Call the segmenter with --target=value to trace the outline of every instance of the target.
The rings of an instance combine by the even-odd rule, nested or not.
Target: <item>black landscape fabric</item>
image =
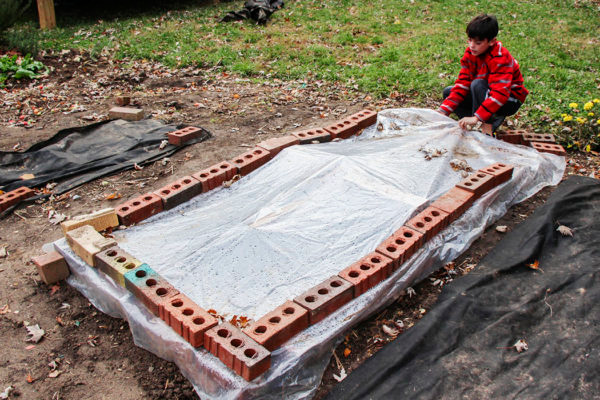
[[[259,24],[266,24],[272,13],[284,6],[283,0],[247,0],[244,4],[244,8],[239,11],[230,11],[222,18],[220,22],[241,21],[239,20],[251,19],[255,21]]]
[[[468,274],[445,286],[438,302],[417,324],[360,366],[330,392],[327,399],[442,399],[567,399],[597,399],[600,393],[600,274],[600,182],[590,177],[571,177],[558,186],[546,203],[510,233]],[[522,338],[529,348],[519,353],[513,345]],[[571,229],[573,236],[564,236],[556,230],[561,224]],[[539,270],[526,266],[539,260]]]
[[[22,186],[38,187],[50,182],[59,182],[53,190],[53,194],[61,194],[89,181],[121,171],[134,168],[134,164],[141,165],[170,156],[181,148],[170,144],[160,150],[161,142],[167,139],[167,133],[179,129],[174,125],[166,125],[157,120],[147,119],[139,121],[131,122],[121,120],[106,121],[82,127],[64,129],[46,141],[35,144],[23,152],[0,152],[0,189],[6,192]],[[204,141],[212,136],[210,132],[203,129],[201,135],[186,144]],[[25,180],[21,178],[25,173],[34,175],[33,179]]]

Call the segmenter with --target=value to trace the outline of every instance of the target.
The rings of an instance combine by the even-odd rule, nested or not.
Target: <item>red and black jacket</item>
[[[454,111],[470,91],[471,82],[476,79],[483,79],[487,81],[490,89],[488,96],[474,114],[480,121],[485,122],[511,98],[515,99],[523,103],[529,91],[523,86],[523,78],[517,60],[513,58],[507,49],[503,47],[501,42],[497,41],[494,46],[490,47],[487,52],[479,56],[473,55],[468,46],[461,60],[461,70],[449,96],[444,100],[439,109],[443,113],[448,115]]]

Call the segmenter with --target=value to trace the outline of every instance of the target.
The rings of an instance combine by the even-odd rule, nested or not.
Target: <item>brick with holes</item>
[[[292,133],[292,135],[298,138],[301,144],[310,144],[316,141],[319,142],[327,142],[331,140],[331,134],[327,131],[322,128],[311,128],[313,129],[308,129]]]
[[[479,170],[480,171],[494,176],[494,186],[497,186],[511,179],[513,173],[514,167],[510,164],[504,163],[498,162],[500,163],[495,163]]]
[[[359,131],[359,127],[357,123],[352,121],[349,119],[342,119],[323,128],[330,133],[332,139],[340,138],[342,139],[346,139],[355,134]]]
[[[431,206],[444,211],[449,214],[449,223],[450,223],[458,218],[470,207],[473,202],[475,197],[474,193],[457,187],[453,187],[447,192],[432,203]]]
[[[135,270],[125,274],[125,285],[150,311],[150,312],[165,321],[168,316],[165,311],[165,307],[170,298],[179,294],[177,290],[163,278],[146,264],[143,264]]]
[[[497,139],[513,144],[524,144],[523,138],[523,134],[521,133],[516,133],[509,132],[505,133],[498,133],[497,135]]]
[[[25,199],[31,197],[35,195],[35,192],[31,189],[24,186],[2,194],[0,194],[0,212],[1,212],[16,204]]]
[[[291,301],[287,301],[276,309],[266,314],[257,321],[244,328],[243,332],[270,351],[277,349],[291,338],[308,327],[309,322],[308,317],[308,311],[301,306]]]
[[[271,138],[264,141],[260,142],[257,146],[269,151],[271,158],[277,155],[283,149],[300,143],[300,140],[295,136],[291,135],[287,135],[287,136]]]
[[[443,211],[434,207],[430,206],[405,223],[406,226],[423,234],[426,242],[439,233],[442,229],[446,227],[449,221],[449,213]]]
[[[353,285],[347,281],[337,276],[333,276],[320,284],[308,290],[293,300],[295,302],[305,308],[309,311],[309,324],[312,325],[319,322],[345,304],[353,299]]]
[[[237,173],[238,169],[229,162],[224,161],[191,175],[201,183],[202,191],[204,193],[214,189],[222,185],[223,182],[231,180]]]
[[[182,293],[172,297],[165,303],[165,320],[173,329],[177,333],[181,336],[195,348],[202,346],[204,338],[204,333],[218,323],[217,319],[203,309]]]
[[[403,226],[396,231],[379,245],[376,249],[377,252],[393,260],[392,267],[392,272],[398,269],[400,265],[401,265],[412,256],[417,249],[421,247],[424,242],[424,235],[417,231],[406,226]]]
[[[369,109],[363,109],[347,118],[354,122],[359,126],[359,129],[363,129],[376,123],[377,119],[377,112]]]
[[[473,199],[475,200],[479,198],[489,190],[494,187],[494,176],[478,171],[477,171],[461,181],[454,186],[474,193],[475,198]]]
[[[524,144],[528,144],[532,142],[554,143],[556,143],[555,135],[551,134],[529,133],[524,133],[523,136],[523,140]]]
[[[530,146],[540,152],[545,152],[561,156],[565,156],[566,155],[566,151],[565,150],[561,145],[549,143],[531,142],[530,141]]]
[[[185,128],[184,128],[168,133],[168,142],[173,145],[180,146],[186,142],[194,139],[200,136],[202,129],[197,127],[190,126]]]
[[[142,265],[142,262],[134,257],[118,246],[115,245],[94,255],[95,265],[98,269],[110,277],[121,286],[125,287],[125,280],[124,276],[128,272],[136,269]]]
[[[202,192],[202,187],[201,182],[191,176],[186,176],[169,184],[154,192],[154,193],[162,199],[164,210],[168,210],[186,202]]]
[[[117,243],[113,238],[106,238],[95,230],[91,225],[85,225],[67,232],[65,235],[67,241],[72,250],[76,254],[88,264],[93,267],[95,266],[95,260],[94,256],[99,252],[116,245]]]
[[[246,152],[235,158],[230,161],[232,165],[236,166],[238,170],[241,175],[246,175],[263,165],[269,161],[271,157],[269,152],[261,147],[256,147]]]
[[[145,194],[130,200],[116,207],[116,209],[120,224],[128,226],[141,221],[163,210],[163,203],[162,198],[153,193],[147,193]]]
[[[364,257],[360,260],[341,271],[338,275],[353,285],[354,297],[358,297],[387,278],[392,272],[394,260],[377,252],[373,252]]]

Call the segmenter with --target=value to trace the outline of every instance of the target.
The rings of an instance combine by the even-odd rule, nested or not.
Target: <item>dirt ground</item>
[[[190,146],[172,156],[166,166],[160,162],[88,183],[62,196],[18,209],[0,219],[0,250],[7,249],[4,257],[0,251],[0,369],[0,393],[9,386],[14,387],[9,396],[30,399],[130,399],[151,398],[178,399],[197,398],[191,385],[179,372],[177,367],[134,345],[127,323],[99,312],[79,293],[64,283],[49,288],[41,281],[30,259],[42,253],[42,245],[63,237],[59,226],[50,224],[48,214],[52,211],[72,216],[115,205],[132,196],[161,187],[177,177],[188,175],[224,159],[231,159],[259,141],[303,128],[320,126],[366,107],[380,109],[412,105],[406,96],[376,101],[352,89],[319,81],[270,82],[263,84],[236,78],[215,70],[171,70],[150,62],[116,62],[103,58],[92,60],[86,55],[67,52],[59,54],[46,54],[42,61],[55,69],[49,77],[30,83],[17,83],[0,90],[0,151],[26,150],[30,145],[50,137],[62,128],[78,126],[105,119],[118,94],[131,94],[135,103],[153,117],[169,122],[203,126],[215,135],[208,141]],[[413,325],[432,307],[446,282],[472,270],[503,235],[495,230],[496,225],[506,225],[509,231],[546,200],[554,188],[546,188],[528,200],[513,207],[457,260],[414,287],[415,294],[407,293],[390,306],[352,329],[334,352],[316,396],[321,399],[335,383],[334,374],[339,374],[341,364],[348,373],[363,361]],[[600,175],[598,158],[575,154],[568,157],[568,174]],[[46,331],[44,338],[37,344],[26,342],[28,326],[36,324]],[[117,192],[123,197],[115,202],[105,198]],[[436,99],[417,105],[433,108]]]

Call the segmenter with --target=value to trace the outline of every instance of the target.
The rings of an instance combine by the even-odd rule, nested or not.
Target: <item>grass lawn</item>
[[[371,2],[320,0],[286,2],[285,8],[275,13],[266,27],[248,23],[219,23],[218,19],[228,11],[241,7],[242,1],[208,5],[188,4],[178,10],[133,13],[125,17],[79,22],[73,17],[64,17],[57,11],[59,29],[41,32],[34,19],[10,30],[3,35],[9,44],[37,43],[39,49],[81,49],[96,55],[104,50],[116,58],[156,60],[171,66],[219,66],[224,70],[259,79],[315,79],[340,82],[376,97],[389,96],[395,92],[409,94],[414,105],[423,105],[426,98],[441,99],[441,89],[454,81],[466,43],[465,26],[472,17],[483,11],[497,15],[500,23],[499,38],[520,63],[526,86],[531,92],[519,115],[520,122],[540,130],[560,130],[555,121],[570,110],[567,104],[577,102],[579,115],[584,116],[583,104],[600,96],[600,3],[596,0],[461,1],[377,0]],[[585,116],[589,121],[594,120],[591,133],[598,144],[596,119],[600,117],[600,103],[595,103],[595,116]]]

